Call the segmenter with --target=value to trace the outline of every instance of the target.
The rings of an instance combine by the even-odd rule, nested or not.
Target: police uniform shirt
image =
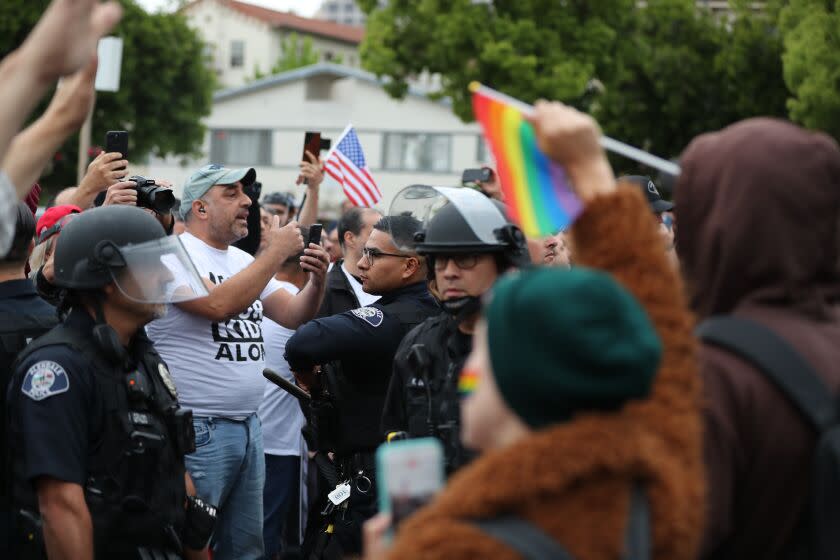
[[[89,451],[101,430],[104,419],[104,408],[98,392],[91,366],[84,356],[66,346],[52,345],[36,351],[19,365],[15,382],[9,386],[8,399],[15,401],[16,420],[24,437],[24,442],[15,442],[18,459],[23,461],[22,475],[30,482],[40,475],[81,485],[85,485]],[[90,336],[95,322],[85,311],[75,310],[66,319],[65,324]]]
[[[311,321],[300,327],[287,343],[285,356],[293,372],[307,372],[315,365],[340,362],[342,372],[336,394],[338,413],[340,417],[337,452],[342,452],[372,449],[381,441],[380,422],[394,355],[407,330],[395,313],[389,312],[389,307],[397,303],[415,308],[419,319],[417,323],[440,311],[423,281],[385,294],[377,303],[333,316]]]
[[[328,317],[313,320],[301,326],[287,343],[285,356],[293,371],[309,371],[315,366],[337,360],[367,362],[385,358],[390,361],[404,335],[400,321],[394,316],[383,311],[387,305],[401,299],[417,299],[418,308],[427,308],[430,315],[438,310],[429,292],[424,281],[394,291],[382,297],[377,303]]]

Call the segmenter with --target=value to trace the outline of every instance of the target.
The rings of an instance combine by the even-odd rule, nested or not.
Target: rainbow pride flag
[[[582,210],[582,204],[570,188],[566,175],[562,168],[551,161],[538,149],[533,127],[522,115],[531,107],[475,82],[471,86],[474,114],[482,127],[485,138],[494,156],[502,189],[511,219],[522,229],[526,236],[537,237],[553,234],[572,223]]]

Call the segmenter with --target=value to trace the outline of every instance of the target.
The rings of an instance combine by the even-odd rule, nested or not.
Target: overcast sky
[[[320,5],[320,0],[247,0],[248,3],[262,6],[281,11],[292,11],[300,15],[311,16],[315,13]],[[137,0],[140,5],[144,7],[147,11],[155,11],[161,8],[169,8],[176,3],[169,0]]]

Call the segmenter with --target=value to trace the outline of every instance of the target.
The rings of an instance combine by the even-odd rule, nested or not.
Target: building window
[[[339,9],[339,5],[335,2],[334,2],[327,5],[326,8],[328,12],[334,14],[338,13]]]
[[[245,43],[241,40],[233,40],[231,43],[231,49],[230,64],[232,68],[244,67],[245,57]]]
[[[486,142],[485,138],[480,134],[477,138],[477,144],[476,161],[480,163],[488,163],[490,160],[490,154]]]
[[[210,156],[212,162],[228,165],[246,165],[250,166],[271,164],[272,142],[272,134],[270,130],[212,129],[211,136]]]
[[[325,51],[323,55],[324,60],[328,62],[330,62],[334,60],[334,55],[332,51]]]
[[[388,170],[412,171],[450,172],[451,135],[445,134],[418,134],[386,133],[385,137],[384,158],[384,168]]]

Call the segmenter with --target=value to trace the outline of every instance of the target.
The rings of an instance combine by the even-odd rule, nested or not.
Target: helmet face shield
[[[491,200],[476,190],[460,187],[435,187],[424,185],[412,185],[399,192],[391,204],[389,216],[411,216],[422,224],[422,231],[426,231],[433,218],[450,205],[455,207],[474,237],[476,243],[486,246],[503,248],[504,244],[498,236],[498,231],[509,222]],[[398,237],[391,234],[398,248],[406,250],[400,243]]]
[[[170,236],[134,245],[130,245],[117,249],[122,266],[109,267],[113,281],[117,287],[127,298],[140,303],[160,304],[177,303],[207,296],[208,291],[178,237]]]

